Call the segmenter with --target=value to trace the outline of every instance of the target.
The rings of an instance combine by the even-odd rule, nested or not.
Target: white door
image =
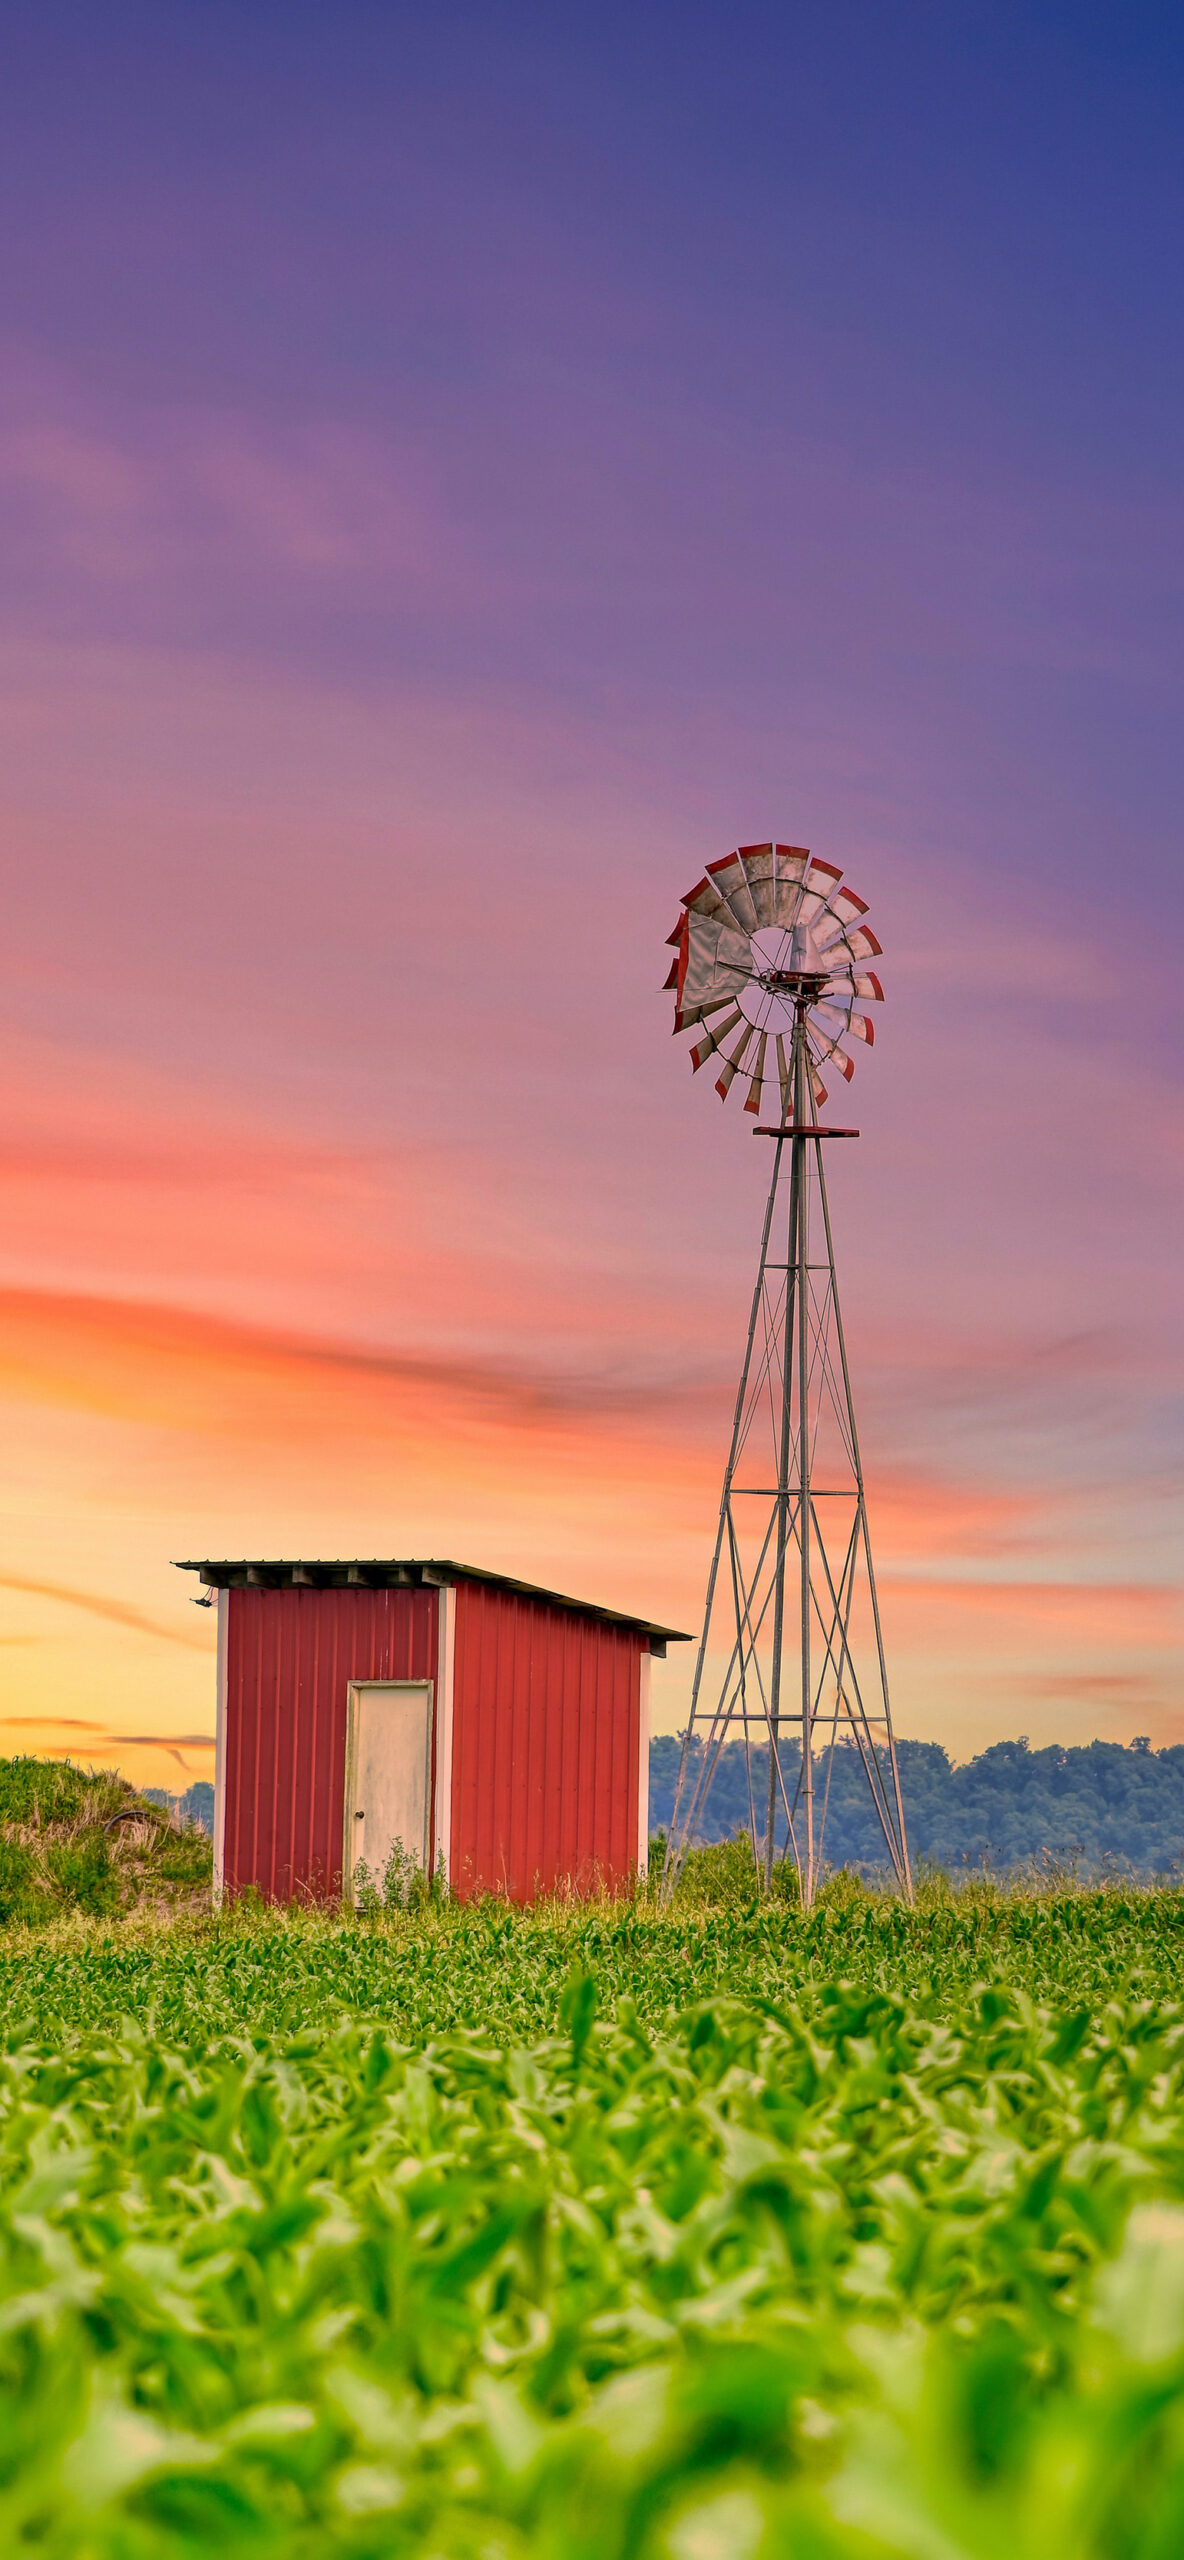
[[[427,1872],[430,1834],[430,1778],[433,1689],[431,1682],[354,1682],[348,1691],[344,1872],[348,1890],[352,1888],[356,1867],[364,1860],[370,1882],[381,1892],[388,1861],[397,1847],[416,1869]]]

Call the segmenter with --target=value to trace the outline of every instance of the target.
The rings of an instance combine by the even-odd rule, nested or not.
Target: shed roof
[[[690,1641],[688,1634],[649,1622],[633,1614],[609,1609],[497,1572],[445,1559],[375,1559],[333,1560],[319,1559],[177,1560],[177,1569],[198,1572],[204,1584],[215,1588],[358,1587],[436,1588],[464,1581],[477,1582],[566,1609],[578,1615],[639,1632],[650,1639],[650,1650],[656,1653],[668,1642]]]

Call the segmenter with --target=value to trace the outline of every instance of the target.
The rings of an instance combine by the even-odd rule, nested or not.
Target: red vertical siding
[[[450,1880],[461,1895],[488,1889],[522,1900],[560,1885],[583,1891],[626,1882],[636,1861],[641,1654],[645,1639],[636,1632],[478,1583],[461,1583],[457,1587]]]
[[[434,1589],[235,1588],[228,1592],[224,1878],[228,1893],[252,1884],[270,1899],[335,1898],[341,1891],[347,1691],[351,1679],[436,1679],[439,1596]]]

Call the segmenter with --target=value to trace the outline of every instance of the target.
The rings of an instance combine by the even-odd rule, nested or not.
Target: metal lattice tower
[[[773,1166],[663,1883],[670,1892],[702,1818],[725,1745],[743,1743],[749,1832],[766,1888],[779,1857],[793,1857],[807,1907],[821,1880],[836,1745],[856,1748],[899,1890],[913,1896],[855,1412],[839,1300],[823,1155],[825,1142],[858,1134],[819,1123],[823,1065],[851,1078],[845,1038],[873,1039],[871,1020],[854,1012],[857,1000],[881,1000],[883,989],[864,964],[881,949],[840,874],[799,848],[765,845],[731,855],[688,894],[675,936],[676,1031],[727,1012],[691,1051],[696,1069],[743,1025],[722,1066],[717,1088],[725,1099],[737,1072],[748,1077],[747,1110],[759,1117],[768,1043],[774,1040],[781,1114],[756,1134],[773,1140]]]

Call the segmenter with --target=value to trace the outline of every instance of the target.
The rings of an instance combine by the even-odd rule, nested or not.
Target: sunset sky
[[[213,1624],[169,1559],[196,1554],[453,1555],[692,1629],[699,1617],[769,1160],[739,1108],[691,1077],[661,989],[679,894],[731,846],[776,834],[839,863],[870,906],[887,1000],[849,1097],[861,1144],[833,1152],[833,1208],[899,1729],[967,1755],[995,1738],[1184,1740],[1181,1473],[1181,763],[1184,20],[1174,8],[787,1],[581,7],[40,0],[0,34],[0,627],[4,872],[0,972],[0,1750],[68,1751],[170,1786],[213,1773]],[[685,1649],[655,1676],[656,1723],[679,1724],[690,1679]]]

